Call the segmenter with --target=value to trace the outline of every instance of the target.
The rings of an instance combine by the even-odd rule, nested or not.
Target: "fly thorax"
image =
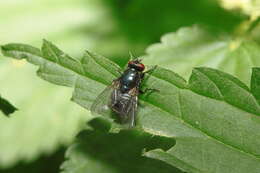
[[[136,87],[136,86],[139,81],[139,73],[134,69],[130,68],[126,70],[122,76],[120,81],[121,87],[121,92],[126,92],[135,87]]]

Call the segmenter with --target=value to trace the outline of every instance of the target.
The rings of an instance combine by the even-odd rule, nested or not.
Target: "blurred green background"
[[[0,44],[15,42],[25,43],[40,47],[43,38],[50,40],[66,52],[75,57],[82,56],[84,50],[94,51],[111,59],[122,66],[128,60],[130,51],[137,56],[145,55],[147,47],[151,44],[159,42],[161,36],[167,33],[176,31],[180,28],[197,24],[204,27],[209,33],[215,36],[222,35],[239,35],[241,29],[248,20],[258,16],[258,11],[253,9],[252,1],[241,1],[193,0],[188,1],[172,0],[159,1],[155,0],[69,0],[65,1],[59,0],[0,0]],[[71,89],[50,84],[38,78],[35,74],[36,68],[23,61],[10,60],[0,55],[0,94],[20,109],[8,118],[0,115],[0,172],[58,172],[60,165],[64,159],[65,148],[72,142],[78,132],[84,127],[87,120],[92,118],[90,113],[79,106],[69,101],[71,96]],[[257,42],[259,35],[256,28],[251,34]]]

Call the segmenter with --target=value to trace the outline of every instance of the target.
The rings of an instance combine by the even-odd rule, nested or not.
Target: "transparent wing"
[[[117,113],[117,118],[121,119],[120,120],[120,123],[128,127],[134,127],[137,110],[137,98],[138,100],[137,94],[139,93],[134,92],[130,93],[126,93],[124,94],[117,90],[115,90],[111,96],[117,99],[111,99],[115,101],[110,104],[113,106],[111,106],[113,110]],[[134,89],[135,91],[137,90],[135,89]]]
[[[136,96],[132,96],[129,105],[130,103],[129,109],[126,115],[127,118],[126,123],[128,126],[129,127],[131,128],[135,126],[135,122],[137,111],[137,103],[138,97]]]
[[[111,85],[105,88],[98,96],[93,103],[90,109],[92,114],[97,115],[95,114],[101,115],[121,121],[120,122],[120,123],[128,128],[134,127],[135,125],[135,119],[137,111],[137,101],[138,97],[137,96],[138,92],[135,88],[132,93],[124,93],[126,94],[121,93],[119,89],[118,90],[119,85],[119,81],[114,81]]]
[[[112,84],[112,85],[106,87],[97,97],[93,103],[90,109],[92,114],[97,115],[95,114],[111,117],[112,112],[110,108],[111,102],[111,95],[112,93],[116,88],[118,84],[118,81],[114,81]]]

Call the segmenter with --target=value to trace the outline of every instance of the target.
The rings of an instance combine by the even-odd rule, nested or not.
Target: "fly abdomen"
[[[130,102],[131,100],[131,96],[127,93],[123,93],[119,91],[121,90],[115,90],[112,92],[111,99],[111,108],[120,115],[122,116],[127,114],[129,108],[129,104],[132,102]]]

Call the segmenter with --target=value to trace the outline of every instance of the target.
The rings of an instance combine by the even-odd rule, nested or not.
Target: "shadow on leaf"
[[[68,150],[67,155],[70,159],[66,162],[70,162],[69,164],[65,162],[63,166],[63,170],[70,172],[70,168],[73,168],[75,172],[75,166],[81,165],[80,170],[86,172],[93,172],[97,173],[106,170],[106,172],[129,173],[135,172],[138,173],[144,172],[155,173],[159,172],[164,173],[177,173],[181,172],[181,171],[161,161],[148,158],[141,156],[144,150],[151,150],[156,148],[160,148],[164,150],[170,149],[175,143],[175,139],[158,136],[153,136],[147,133],[141,132],[137,130],[133,129],[122,130],[118,133],[110,133],[108,132],[110,128],[109,123],[102,119],[93,119],[89,124],[93,130],[85,130],[80,133],[77,140],[76,144],[74,145]],[[77,160],[77,164],[73,165],[73,160]],[[80,161],[83,164],[79,164]]]

